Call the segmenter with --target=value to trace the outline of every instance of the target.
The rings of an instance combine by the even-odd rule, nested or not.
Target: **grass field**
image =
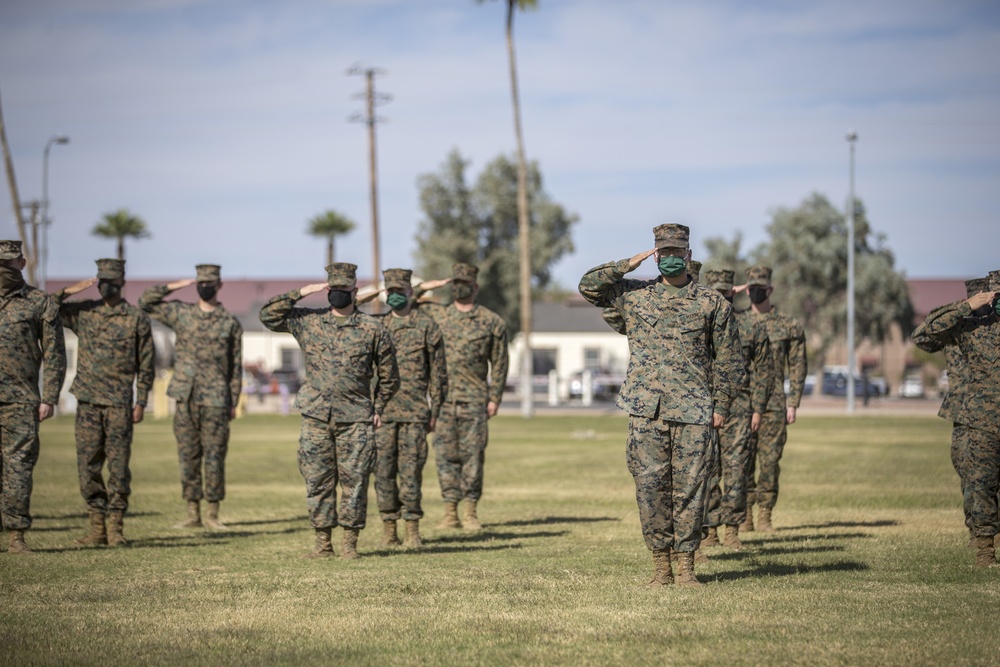
[[[138,427],[133,453],[134,494],[126,526],[130,549],[74,549],[70,541],[85,532],[85,510],[77,487],[71,417],[44,423],[41,459],[35,471],[34,528],[27,535],[36,557],[0,556],[0,664],[105,665],[150,664],[218,665],[339,664],[366,665],[675,665],[994,665],[1000,663],[1000,569],[975,568],[962,521],[958,481],[948,458],[949,426],[937,418],[804,418],[789,430],[774,534],[749,534],[745,551],[707,550],[713,561],[698,568],[705,589],[646,589],[652,562],[641,538],[632,482],[624,464],[625,419],[617,417],[499,417],[491,422],[481,534],[434,530],[442,512],[432,458],[425,471],[425,547],[420,553],[377,548],[380,527],[372,493],[358,561],[301,559],[313,544],[296,457],[298,419],[256,415],[234,422],[223,517],[233,530],[225,534],[172,529],[184,512],[170,422],[147,422]]]

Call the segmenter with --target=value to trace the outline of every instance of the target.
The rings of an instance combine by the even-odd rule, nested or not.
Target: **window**
[[[600,348],[584,348],[584,370],[597,370],[601,368],[601,352]]]
[[[546,375],[552,370],[556,369],[556,362],[557,350],[553,348],[532,349],[532,371],[533,375]]]

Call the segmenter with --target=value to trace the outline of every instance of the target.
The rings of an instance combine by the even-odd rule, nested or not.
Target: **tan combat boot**
[[[746,513],[746,518],[744,522],[739,527],[740,532],[747,533],[754,532],[753,509],[752,505],[748,503]]]
[[[401,543],[397,534],[397,520],[383,520],[383,533],[379,543],[382,546],[399,546]]]
[[[107,528],[108,532],[107,537],[107,545],[114,547],[120,547],[129,545],[123,534],[123,528],[124,516],[122,511],[111,511],[109,514]]]
[[[710,562],[710,558],[699,548],[694,553],[694,562],[702,564]],[[684,552],[672,551],[670,555],[672,561],[678,562]]]
[[[90,525],[90,532],[85,536],[75,539],[74,543],[81,546],[96,546],[108,544],[104,513],[89,508],[88,512]]]
[[[178,528],[191,528],[202,527],[200,508],[200,502],[196,500],[187,502],[187,518],[173,527]]]
[[[705,586],[695,577],[695,554],[692,552],[682,552],[678,559],[678,571],[675,581],[677,586],[698,587]]]
[[[719,546],[718,532],[716,527],[709,527],[707,537],[700,542],[701,547],[710,547]]]
[[[985,567],[995,566],[997,562],[995,558],[995,548],[993,538],[989,537],[977,537],[976,552],[976,566]]]
[[[475,500],[467,499],[464,504],[464,509],[462,521],[462,527],[467,530],[472,531],[477,531],[482,529],[482,527],[477,516],[477,501]]]
[[[332,557],[334,554],[331,538],[332,527],[315,528],[315,545],[313,551],[305,555],[304,558],[311,559]]]
[[[462,526],[461,522],[458,517],[457,508],[458,503],[453,501],[445,501],[444,505],[445,509],[445,515],[444,517],[437,527],[442,529],[453,528],[461,528]]]
[[[27,555],[35,553],[24,543],[24,530],[11,530],[9,535],[8,550],[9,554],[22,554]]]
[[[739,537],[739,525],[730,525],[725,527],[726,529],[723,544],[724,547],[731,548],[735,550],[740,550],[744,547]]]
[[[341,557],[344,559],[358,559],[359,555],[357,551],[357,545],[359,534],[359,529],[345,528],[344,530]]]
[[[404,545],[405,548],[412,549],[418,549],[422,547],[422,539],[419,530],[419,520],[406,520],[406,535]]]
[[[660,587],[674,584],[674,578],[671,566],[670,557],[670,549],[664,550],[656,550],[652,551],[654,564],[654,573],[652,578],[646,585],[650,587]]]
[[[209,501],[207,504],[207,509],[205,519],[205,525],[211,529],[223,531],[229,530],[227,526],[219,520],[220,501]]]
[[[758,515],[757,528],[760,532],[770,533],[775,532],[771,522],[772,509],[762,507]]]

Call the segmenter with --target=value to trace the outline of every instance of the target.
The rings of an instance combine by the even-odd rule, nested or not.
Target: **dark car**
[[[283,368],[272,371],[269,382],[271,393],[279,393],[281,385],[287,387],[287,392],[293,394],[298,392],[302,384],[298,370],[293,368]]]
[[[823,377],[822,391],[824,395],[831,396],[847,396],[848,375],[844,372],[835,372],[825,371]],[[867,386],[868,395],[872,397],[877,397],[881,395],[881,390],[879,385],[860,375],[855,375],[854,379],[855,389],[854,394],[858,397],[864,396],[866,382]]]
[[[595,399],[607,399],[613,397],[619,392],[624,381],[624,375],[620,373],[615,373],[608,369],[593,369],[593,377],[592,394]],[[569,393],[570,398],[581,398],[583,394],[583,370],[570,376]]]

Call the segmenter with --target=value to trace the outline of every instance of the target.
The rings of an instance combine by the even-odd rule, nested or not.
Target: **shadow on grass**
[[[89,517],[85,508],[77,512],[67,513],[58,515],[38,514],[33,514],[33,520],[38,521],[46,521],[51,520],[55,521],[64,520],[81,520],[86,521]],[[124,514],[126,518],[159,516],[163,513],[157,512],[134,512],[128,511]]]
[[[879,520],[875,521],[858,521],[854,522],[848,521],[833,521],[820,524],[807,524],[796,526],[789,526],[777,528],[776,531],[782,531],[812,529],[837,528],[886,527],[901,525],[901,522],[897,520]]]
[[[581,517],[559,516],[551,516],[534,519],[508,521],[488,524],[487,528],[492,526],[509,527],[515,527],[569,523],[589,523],[609,521],[621,521],[621,519],[616,517]]]
[[[745,544],[751,545],[756,544],[785,544],[798,543],[808,541],[822,541],[843,540],[865,538],[870,538],[873,534],[862,532],[855,532],[851,533],[842,533],[818,534],[799,536],[779,536],[772,534],[755,533],[756,537],[749,539],[744,536]]]
[[[422,549],[381,549],[371,552],[360,552],[362,556],[392,557],[397,556],[418,556],[430,554],[471,553],[502,551],[523,548],[520,543],[495,544],[478,546],[453,546],[429,544],[425,541]]]
[[[246,526],[267,525],[283,523],[304,521],[308,522],[310,516],[306,515],[297,516],[280,519],[259,520],[247,521],[225,521],[226,525],[231,526]]]
[[[487,529],[482,531],[471,533],[464,533],[452,535],[445,535],[428,539],[424,538],[424,544],[453,543],[464,543],[468,544],[501,540],[508,540],[547,537],[561,537],[570,533],[566,530],[558,531],[539,531],[519,533],[509,532],[498,532]]]
[[[716,554],[710,551],[706,553],[711,561],[726,561],[751,559],[762,556],[778,556],[792,554],[801,554],[845,551],[846,547],[842,545],[821,545],[823,546],[788,548],[779,547],[763,548],[746,548],[741,551],[729,551]]]
[[[712,575],[700,575],[702,582],[715,582],[719,583],[751,578],[770,577],[779,577],[828,572],[855,572],[866,571],[870,568],[867,564],[855,561],[839,561],[820,565],[800,565],[768,564],[745,570],[723,572]]]

